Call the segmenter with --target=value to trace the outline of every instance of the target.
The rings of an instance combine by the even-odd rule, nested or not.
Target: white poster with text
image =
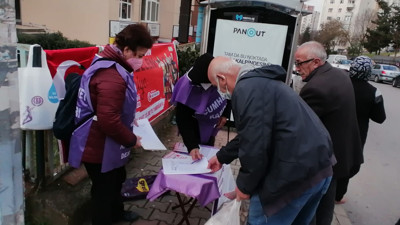
[[[283,57],[287,33],[288,27],[284,25],[280,25],[263,23],[256,23],[219,19],[217,21],[213,55],[216,56],[226,56],[231,58],[242,64],[252,64],[256,67],[260,67],[269,63],[281,65]]]

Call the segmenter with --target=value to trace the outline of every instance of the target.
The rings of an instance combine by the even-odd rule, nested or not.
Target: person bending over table
[[[184,143],[193,160],[202,159],[199,149],[199,144],[213,146],[215,141],[215,137],[218,132],[225,124],[230,113],[231,107],[228,101],[221,97],[216,87],[212,86],[207,75],[208,67],[211,61],[214,57],[210,54],[206,53],[197,58],[192,68],[179,79],[174,88],[171,103],[176,105],[176,122]]]

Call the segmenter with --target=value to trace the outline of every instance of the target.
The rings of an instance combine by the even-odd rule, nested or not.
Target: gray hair
[[[327,58],[327,54],[325,50],[325,49],[321,43],[314,41],[310,41],[302,44],[299,48],[303,48],[307,49],[307,56],[310,58],[318,58],[322,61],[325,62]]]

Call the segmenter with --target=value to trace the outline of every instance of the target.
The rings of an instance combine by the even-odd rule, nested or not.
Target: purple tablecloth
[[[203,207],[221,196],[219,190],[218,185],[217,178],[213,176],[203,175],[169,174],[165,174],[161,168],[147,196],[147,197],[151,202],[167,191],[172,190],[189,196],[197,199],[198,201]]]

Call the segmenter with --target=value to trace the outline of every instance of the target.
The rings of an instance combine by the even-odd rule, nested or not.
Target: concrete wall
[[[0,184],[0,225],[17,225],[24,224],[24,202],[23,187],[22,164],[21,139],[21,132],[19,128],[19,114],[17,68],[16,45],[15,6],[13,0],[0,0],[0,93]]]

